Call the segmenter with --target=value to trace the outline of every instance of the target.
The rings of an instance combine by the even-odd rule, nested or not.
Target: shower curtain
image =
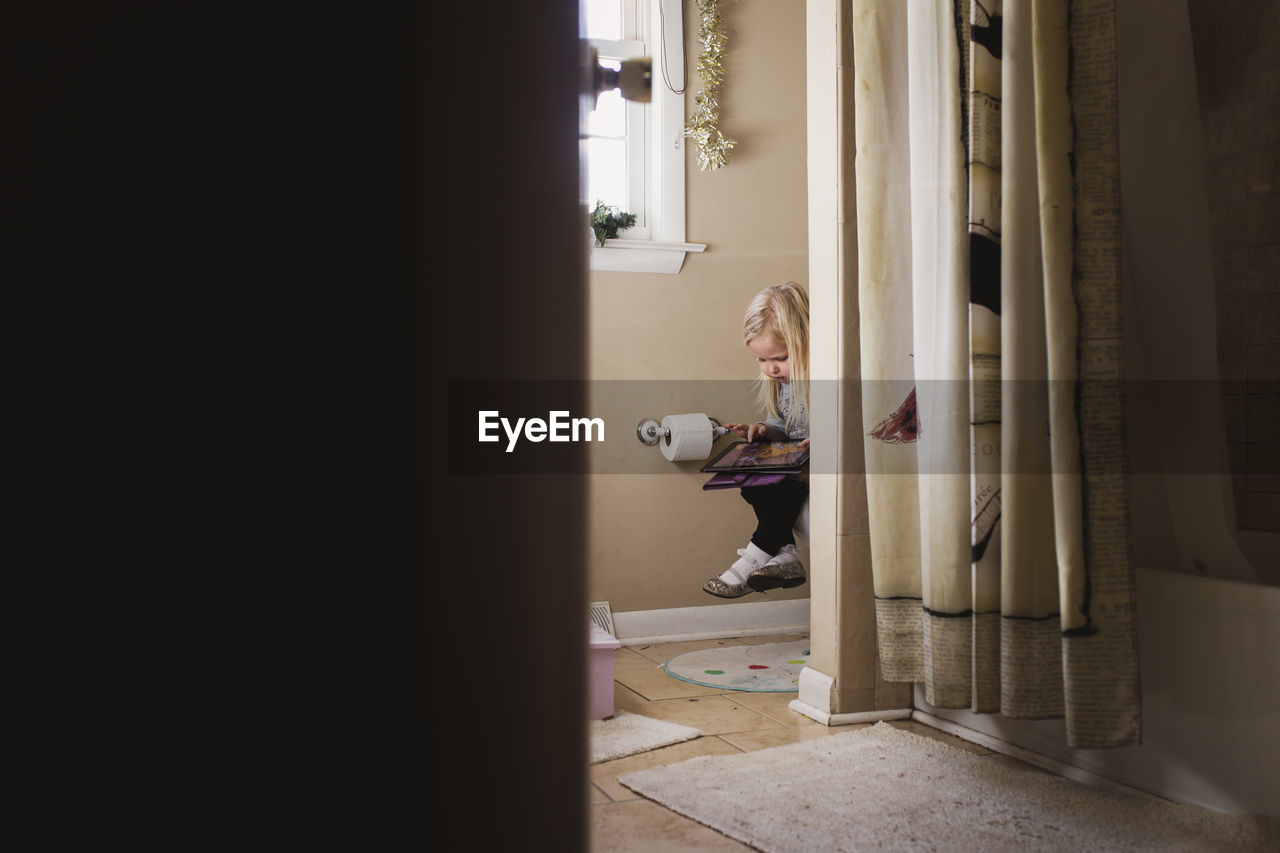
[[[929,704],[1028,719],[1065,717],[1069,746],[1091,748],[1136,744],[1141,732],[1135,591],[1125,480],[1125,440],[1114,0],[852,0],[855,167],[864,442],[879,653],[885,680],[922,682]]]

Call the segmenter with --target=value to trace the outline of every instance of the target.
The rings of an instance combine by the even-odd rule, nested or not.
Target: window
[[[647,55],[653,63],[652,94],[649,104],[623,100],[617,91],[603,93],[588,118],[581,145],[584,208],[590,212],[599,200],[636,215],[636,225],[602,248],[592,245],[590,267],[597,270],[677,273],[682,266],[686,251],[702,251],[706,246],[684,243],[684,95],[677,91],[684,89],[683,40],[683,15],[680,0],[581,0],[586,37],[604,65],[618,69],[621,61]]]
[[[582,203],[591,211],[599,200],[637,215],[637,225],[623,233],[630,239],[649,239],[645,186],[646,104],[623,100],[618,90],[612,90],[601,94],[588,118],[581,153],[585,165]],[[643,32],[634,7],[643,4],[637,0],[587,0],[587,27],[591,44],[597,51],[600,64],[617,70],[623,60],[646,56]]]

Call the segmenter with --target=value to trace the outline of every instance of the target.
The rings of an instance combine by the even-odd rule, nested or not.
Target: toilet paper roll
[[[668,461],[706,460],[710,454],[714,440],[714,425],[706,414],[699,413],[669,415],[663,418],[662,427],[668,431],[660,442],[661,452]]]

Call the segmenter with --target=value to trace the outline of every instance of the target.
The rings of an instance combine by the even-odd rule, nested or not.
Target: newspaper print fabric
[[[853,7],[855,160],[865,448],[877,628],[882,670],[889,681],[920,681],[930,704],[1029,718],[1066,716],[1069,746],[1098,747],[1137,743],[1140,717],[1132,567],[1124,489],[1123,402],[1116,391],[1121,370],[1116,139],[1114,0],[958,0],[952,5],[915,0],[855,0]]]
[[[969,279],[971,473],[971,527],[973,619],[972,709],[978,712],[1000,711],[1002,490],[1001,477],[1001,293],[1002,47],[1003,34],[1001,0],[972,1],[970,8],[968,79]]]
[[[853,94],[859,315],[864,318],[860,330],[860,367],[862,379],[864,447],[876,617],[884,679],[896,682],[923,682],[921,539],[920,535],[918,443],[920,432],[916,400],[912,326],[913,322],[911,196],[907,86],[907,3],[878,0],[854,0],[851,8],[854,62]]]
[[[1002,6],[1002,208],[1001,273],[1003,282],[1001,327],[1002,369],[1001,396],[1002,426],[1002,561],[1009,568],[1001,576],[1000,663],[1000,712],[1009,717],[1034,719],[1064,716],[1062,646],[1049,430],[1047,336],[1040,226],[1040,202],[1037,164],[1035,71],[1032,44],[1032,9],[1028,2],[1009,2]]]

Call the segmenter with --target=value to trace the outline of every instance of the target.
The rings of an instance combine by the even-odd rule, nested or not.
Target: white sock
[[[745,582],[746,577],[754,570],[768,561],[773,556],[758,547],[754,542],[750,542],[744,550],[744,554],[731,566],[732,571],[726,571],[718,577],[726,584],[736,585]]]

